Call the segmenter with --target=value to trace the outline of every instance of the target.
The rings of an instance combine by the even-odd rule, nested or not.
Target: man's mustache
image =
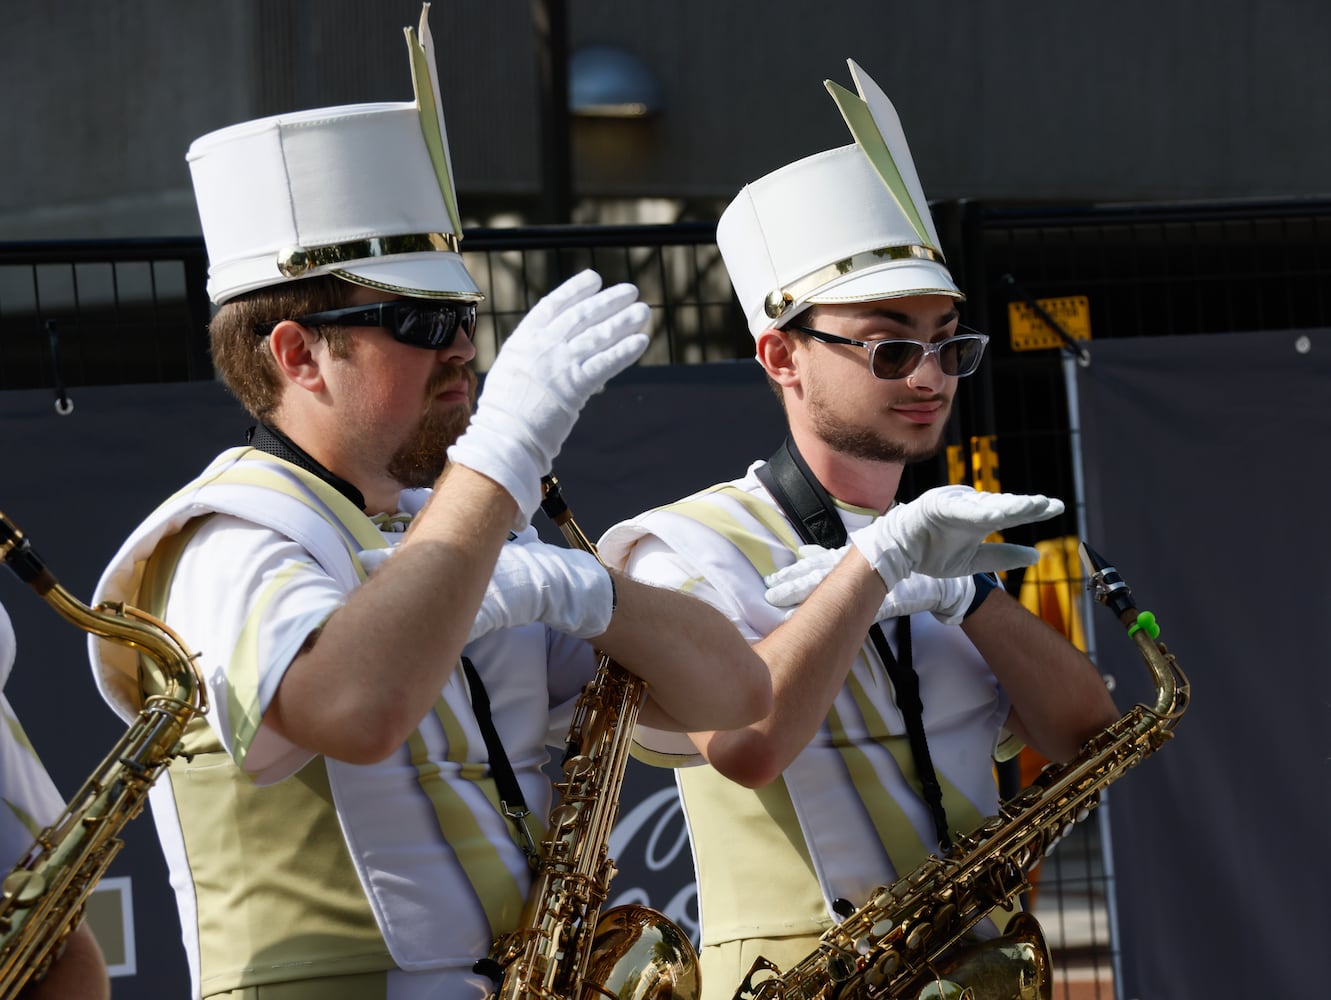
[[[469,394],[473,394],[478,381],[474,372],[464,364],[451,363],[429,381],[426,392],[427,398],[432,398],[440,392],[453,386],[460,381],[466,384]]]

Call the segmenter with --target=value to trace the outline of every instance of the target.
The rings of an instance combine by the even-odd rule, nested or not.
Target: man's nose
[[[945,377],[937,351],[926,351],[913,372],[907,377],[907,381],[915,386],[936,387],[943,384]]]
[[[447,346],[438,349],[439,360],[453,363],[466,363],[473,359],[477,353],[474,342],[463,329],[459,329],[452,340]]]

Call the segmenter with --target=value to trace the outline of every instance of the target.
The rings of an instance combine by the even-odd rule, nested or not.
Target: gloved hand
[[[468,467],[494,480],[512,495],[520,507],[514,530],[525,528],[541,499],[540,479],[550,472],[553,462],[587,399],[601,390],[606,382],[641,356],[647,345],[648,306],[637,301],[638,291],[632,284],[620,284],[600,292],[601,276],[585,270],[549,293],[526,315],[502,347],[485,378],[477,408],[466,431],[448,450],[449,461]]]
[[[1045,520],[1063,512],[1063,501],[1045,496],[979,492],[967,486],[951,485],[931,489],[913,501],[895,507],[866,527],[850,532],[849,539],[881,577],[889,590],[914,572],[941,579],[967,577],[979,572],[991,572],[1035,564],[1040,556],[1034,548],[1006,543],[983,543],[985,536],[1012,526]]]
[[[510,543],[503,547],[476,618],[468,637],[469,642],[500,629],[541,622],[557,631],[582,638],[590,638],[602,634],[609,625],[614,605],[614,590],[609,572],[593,555],[584,551],[532,541],[526,544]]]
[[[975,584],[971,577],[939,579],[915,573],[902,580],[888,592],[876,616],[876,621],[930,611],[944,624],[955,624],[961,621],[975,594]],[[850,550],[848,545],[838,549],[829,549],[815,545],[800,546],[798,561],[765,577],[767,602],[777,607],[794,607],[803,602]]]
[[[614,591],[609,573],[591,553],[542,543],[531,530],[529,539],[504,544],[468,637],[468,643],[500,629],[541,622],[558,631],[583,639],[600,635],[608,628],[613,609]],[[370,576],[378,571],[397,547],[363,550],[357,555]]]

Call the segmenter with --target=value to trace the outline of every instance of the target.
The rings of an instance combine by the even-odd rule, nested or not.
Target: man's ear
[[[764,331],[758,335],[756,343],[756,358],[772,380],[782,387],[794,387],[799,383],[799,377],[794,352],[795,342],[791,335],[780,329],[773,328]]]
[[[284,320],[276,324],[268,338],[269,349],[284,377],[295,384],[308,389],[322,389],[321,359],[326,356],[325,342],[312,331],[293,320]]]

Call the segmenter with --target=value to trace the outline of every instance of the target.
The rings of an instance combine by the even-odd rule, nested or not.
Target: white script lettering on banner
[[[609,851],[620,870],[614,884],[616,893],[610,905],[640,904],[652,906],[661,911],[697,944],[698,938],[697,896],[686,826],[675,788],[671,785],[646,797],[620,818],[610,838]]]

